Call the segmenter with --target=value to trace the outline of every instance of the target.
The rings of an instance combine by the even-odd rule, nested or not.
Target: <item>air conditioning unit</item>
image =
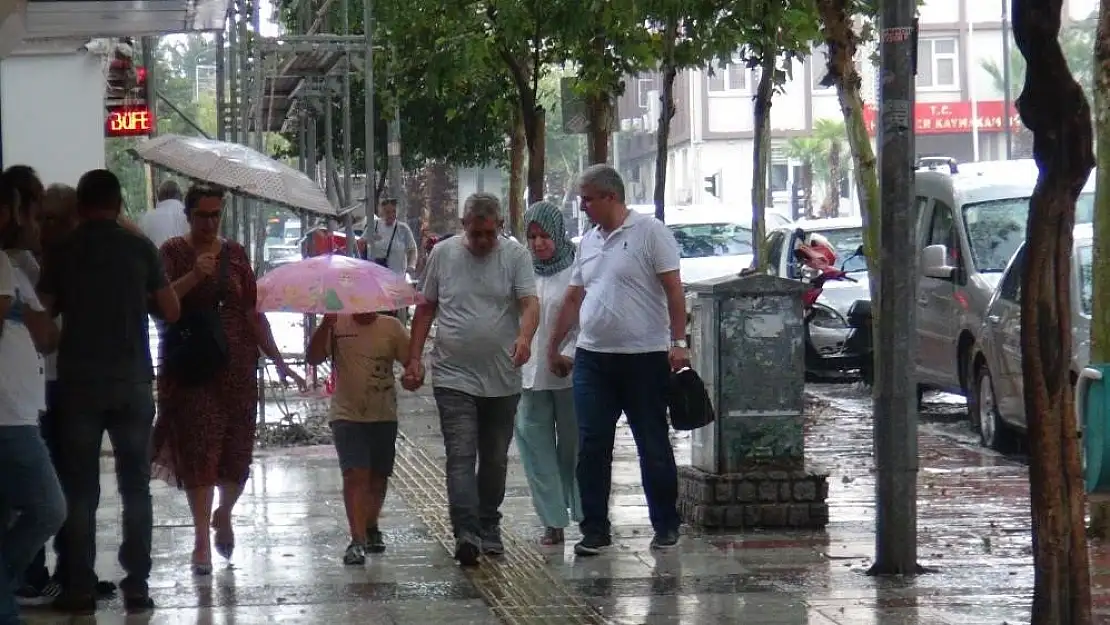
[[[639,118],[632,119],[631,122],[632,129],[636,131],[644,131],[644,121],[643,117],[637,117]]]
[[[620,130],[623,132],[627,132],[633,129],[633,124],[635,120],[631,119],[620,119]]]

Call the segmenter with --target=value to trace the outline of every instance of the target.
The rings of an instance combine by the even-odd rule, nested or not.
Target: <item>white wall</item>
[[[104,96],[105,82],[101,59],[93,56],[71,52],[60,54],[11,56],[0,61],[0,114],[4,165],[25,164],[35,168],[46,185],[57,182],[75,185],[82,174],[89,170],[103,167],[105,155],[104,130]]]

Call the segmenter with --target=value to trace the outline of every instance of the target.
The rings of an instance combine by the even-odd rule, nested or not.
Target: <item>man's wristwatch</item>
[[[687,341],[684,339],[676,339],[670,341],[670,348],[676,348],[687,349],[688,347]]]

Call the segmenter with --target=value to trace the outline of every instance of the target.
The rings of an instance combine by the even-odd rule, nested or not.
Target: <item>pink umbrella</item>
[[[284,265],[270,271],[258,281],[258,310],[264,312],[295,312],[319,314],[354,314],[398,310],[421,302],[422,298],[403,276],[372,262],[340,255],[323,255]]]

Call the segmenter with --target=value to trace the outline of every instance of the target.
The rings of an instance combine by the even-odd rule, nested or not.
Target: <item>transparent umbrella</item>
[[[302,210],[323,215],[336,215],[336,211],[319,185],[303,173],[255,150],[239,144],[172,134],[165,134],[142,142],[131,151],[136,157],[157,167],[168,170],[189,178],[226,188],[232,193],[297,210]]]

